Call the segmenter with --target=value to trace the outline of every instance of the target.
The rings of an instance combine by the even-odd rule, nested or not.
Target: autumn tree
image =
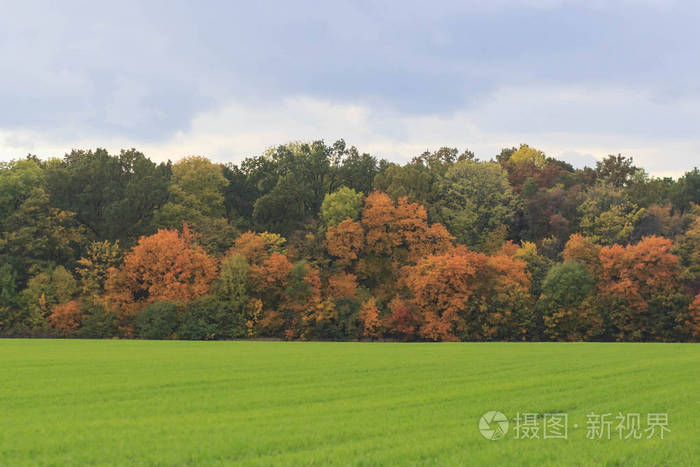
[[[293,265],[287,256],[285,247],[286,239],[280,235],[267,232],[255,233],[250,231],[243,234],[236,239],[233,246],[226,254],[223,261],[224,264],[234,261],[230,266],[235,266],[237,287],[240,292],[242,288],[241,279],[246,276],[246,292],[247,300],[243,307],[249,335],[282,336],[287,324],[284,314],[281,310],[285,297],[285,292],[288,286]],[[227,274],[233,271],[221,270]],[[243,269],[247,264],[247,269],[244,274]],[[242,258],[237,260],[231,260],[235,257]],[[226,287],[233,287],[233,282]]]
[[[211,284],[217,274],[217,262],[200,247],[189,228],[185,225],[182,233],[173,229],[161,229],[156,234],[143,238],[125,255],[123,263],[119,269],[112,268],[106,285],[108,301],[113,309],[118,310],[121,315],[123,329],[128,333],[130,328],[130,321],[135,312],[147,304],[159,301],[178,302],[190,301],[209,292]]]
[[[326,233],[328,252],[332,255],[338,258],[340,262],[346,265],[350,265],[358,259],[365,246],[365,231],[360,222],[347,219],[335,226],[330,227]]]
[[[416,203],[411,203],[404,197],[395,202],[386,193],[374,192],[365,199],[365,204],[359,221],[346,220],[334,227],[329,229],[326,235],[329,253],[338,258],[339,262],[353,271],[368,288],[375,290],[376,297],[382,300],[390,299],[394,282],[398,277],[401,267],[408,264],[413,264],[424,256],[445,251],[450,248],[453,238],[441,224],[428,224],[426,210]]]
[[[56,306],[65,304],[74,298],[78,290],[77,282],[71,273],[60,265],[52,270],[43,271],[32,277],[28,282],[27,287],[23,290],[18,298],[21,312],[14,317],[14,324],[24,326],[31,329],[41,328],[45,326],[48,318]]]
[[[524,262],[505,255],[489,256],[468,250],[462,245],[445,254],[428,256],[413,266],[407,267],[404,282],[416,307],[424,321],[419,333],[424,337],[434,340],[522,339],[526,337],[532,325],[531,309],[528,290],[530,285]]]
[[[517,165],[522,164],[531,164],[538,168],[544,167],[546,158],[543,152],[531,147],[526,144],[522,144],[517,150],[510,155],[510,162]]]
[[[685,329],[686,333],[689,334],[691,339],[696,343],[700,338],[700,294],[695,296],[695,297],[689,308],[688,318],[682,324]]]
[[[80,300],[72,300],[68,302],[54,306],[51,313],[48,317],[48,321],[50,325],[61,330],[66,336],[68,336],[80,327],[82,318]]]
[[[284,297],[281,308],[286,315],[285,319],[286,323],[285,336],[290,339],[297,337],[304,339],[315,338],[328,338],[337,323],[337,316],[332,301],[323,302],[321,292],[321,284],[319,271],[303,260],[294,264],[289,272],[288,285],[284,292]]]
[[[84,295],[97,295],[102,294],[110,269],[118,266],[121,260],[121,252],[118,241],[112,243],[107,240],[99,242],[91,242],[88,246],[84,257],[78,260],[77,272],[80,278],[81,293]]]
[[[602,248],[600,252],[601,265],[600,292],[606,308],[612,328],[612,336],[618,340],[657,340],[670,339],[679,332],[678,327],[688,309],[688,299],[684,295],[680,282],[680,265],[678,257],[672,253],[673,245],[671,240],[660,237],[646,237],[637,244],[625,246],[617,245]]]
[[[579,234],[573,234],[568,240],[562,253],[562,258],[566,261],[573,261],[578,262],[586,266],[586,267],[593,277],[598,277],[601,273],[601,263],[600,254],[601,246],[596,244],[589,238]]]
[[[382,333],[382,323],[380,315],[380,311],[377,306],[375,298],[370,298],[362,304],[359,314],[362,325],[362,336],[366,338],[373,339],[381,337]]]

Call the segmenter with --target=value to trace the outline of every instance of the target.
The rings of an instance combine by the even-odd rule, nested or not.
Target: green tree
[[[157,222],[160,227],[180,227],[185,222],[196,224],[201,217],[222,217],[226,214],[224,191],[229,182],[223,174],[222,166],[212,163],[209,159],[199,156],[191,156],[181,160],[172,166],[172,175],[169,188],[170,199],[160,210],[157,215]]]
[[[573,261],[567,261],[553,266],[548,273],[542,285],[543,292],[538,302],[538,310],[542,313],[545,328],[544,332],[550,338],[556,340],[588,340],[602,335],[604,330],[603,325],[603,320],[593,303],[592,294],[595,288],[595,280],[584,264]]]
[[[199,234],[199,242],[209,253],[219,255],[228,249],[239,232],[235,225],[237,221],[229,222],[226,203],[226,188],[230,182],[224,175],[224,167],[200,156],[193,156],[182,159],[172,166],[172,175],[169,190],[170,194],[169,201],[157,211],[154,223],[162,228],[181,228],[185,222]]]
[[[121,252],[118,241],[112,243],[107,240],[100,242],[91,242],[88,246],[84,256],[78,260],[78,266],[76,270],[80,278],[81,292],[84,296],[99,295],[104,291],[104,285],[107,280],[110,268],[118,266],[121,260]]]
[[[438,185],[447,171],[457,161],[474,160],[474,154],[467,150],[460,154],[456,148],[443,147],[434,152],[427,151],[411,160],[411,162],[402,166],[394,163],[388,164],[375,176],[374,188],[388,194],[396,200],[405,196],[411,201],[423,205],[431,216],[433,215],[433,206],[440,196]]]
[[[65,304],[73,298],[78,291],[77,282],[70,272],[58,265],[55,269],[38,273],[29,280],[25,289],[20,293],[19,302],[19,313],[14,321],[14,325],[23,325],[29,328],[39,328],[46,325],[46,319],[55,305]]]
[[[38,162],[32,159],[18,160],[7,162],[0,162],[0,222],[19,208],[26,199],[35,189],[43,186],[44,182],[44,174]]]
[[[0,268],[0,336],[10,328],[14,315],[18,312],[16,311],[18,297],[15,276],[16,277],[15,273],[10,264],[3,264]]]
[[[590,238],[596,243],[604,245],[611,245],[615,243],[625,244],[631,242],[637,226],[646,217],[646,210],[628,201],[621,190],[611,186],[597,185],[588,190],[583,201],[580,205],[577,213],[580,219],[579,226],[579,232]]]
[[[121,151],[120,156],[113,156],[103,149],[92,151],[75,150],[60,160],[51,160],[46,165],[46,174],[48,189],[52,204],[61,209],[76,213],[76,219],[83,224],[100,240],[119,240],[127,246],[139,235],[151,233],[154,211],[167,201],[170,172],[170,164],[156,164],[134,149]]]
[[[631,181],[633,176],[639,169],[633,165],[632,158],[626,157],[619,154],[617,156],[611,155],[596,163],[596,173],[599,180],[616,188],[620,188],[628,186]]]
[[[469,159],[456,163],[448,169],[443,180],[439,186],[440,200],[437,204],[437,218],[455,236],[458,242],[477,249],[482,248],[489,238],[503,226],[512,222],[516,211],[517,201],[511,190],[506,174],[498,163],[490,162],[476,162]]]
[[[677,182],[671,195],[674,208],[680,212],[684,212],[692,208],[692,204],[700,204],[700,170],[696,166],[694,169],[685,173]]]
[[[17,208],[0,222],[0,259],[4,262],[10,263],[18,273],[17,279],[19,287],[23,287],[29,276],[39,270],[53,267],[59,265],[72,266],[74,262],[81,245],[86,241],[86,233],[84,227],[77,222],[74,213],[51,207],[47,193],[40,187],[34,187],[24,198]]]
[[[173,303],[165,301],[159,301],[150,304],[138,312],[135,318],[134,323],[136,337],[144,339],[160,340],[172,338],[178,325],[178,306]]]
[[[219,299],[230,303],[234,309],[242,310],[249,298],[247,289],[249,264],[243,256],[237,255],[230,255],[222,260],[219,277],[214,284],[214,290]]]
[[[324,227],[332,227],[347,219],[356,220],[362,208],[363,199],[363,195],[350,188],[342,187],[336,191],[326,195],[321,207],[320,220]]]

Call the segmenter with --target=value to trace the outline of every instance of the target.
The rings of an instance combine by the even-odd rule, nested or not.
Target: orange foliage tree
[[[374,290],[377,298],[381,300],[389,300],[393,294],[393,287],[403,266],[413,264],[426,255],[443,253],[451,248],[454,237],[440,224],[428,224],[426,209],[417,203],[410,203],[405,196],[395,202],[385,193],[376,191],[367,196],[359,221],[346,220],[327,230],[326,237],[329,253],[337,258],[341,264],[354,270],[365,285]]]
[[[365,245],[365,233],[361,223],[350,219],[346,219],[337,225],[329,228],[326,233],[326,237],[328,252],[339,259],[337,260],[344,265],[349,266],[358,259]]]
[[[612,335],[619,340],[661,340],[672,337],[687,318],[687,301],[683,301],[684,294],[680,282],[680,266],[678,257],[672,252],[673,244],[671,240],[661,237],[652,236],[643,238],[638,244],[624,246],[614,245],[600,249],[601,272],[599,282],[599,288],[613,328]]]
[[[331,275],[328,279],[328,294],[331,298],[338,299],[354,297],[357,291],[358,284],[357,283],[357,276],[354,274],[350,274],[341,272]]]
[[[123,332],[130,334],[131,320],[136,311],[149,303],[157,301],[188,302],[209,292],[211,283],[217,276],[217,261],[199,246],[190,230],[185,225],[182,233],[172,229],[162,229],[150,236],[141,237],[138,242],[126,256],[120,268],[111,268],[106,287],[107,304],[116,311]]]
[[[412,298],[412,303],[419,312],[423,320],[420,332],[422,337],[434,340],[518,339],[526,337],[531,325],[531,300],[528,289],[530,285],[524,262],[505,254],[490,256],[471,251],[461,245],[444,254],[428,256],[413,266],[407,267],[403,282]]]
[[[568,240],[562,253],[562,258],[566,261],[576,261],[585,265],[591,274],[595,277],[599,276],[601,266],[600,261],[600,254],[601,246],[594,243],[591,239],[580,234],[572,234]]]
[[[363,327],[362,333],[363,337],[374,339],[381,337],[382,333],[382,330],[380,318],[380,312],[376,305],[376,301],[374,298],[370,298],[362,304],[359,314]]]
[[[287,255],[284,247],[285,239],[279,235],[266,232],[258,233],[249,231],[243,234],[236,239],[232,248],[226,252],[225,258],[237,255],[243,257],[248,263],[248,278],[247,291],[250,298],[246,306],[248,313],[248,327],[250,336],[261,335],[283,337],[287,323],[282,309],[293,266]]]
[[[67,336],[80,327],[82,317],[81,312],[80,299],[76,300],[72,300],[65,303],[54,306],[51,313],[48,318],[48,321],[50,325],[61,330]]]

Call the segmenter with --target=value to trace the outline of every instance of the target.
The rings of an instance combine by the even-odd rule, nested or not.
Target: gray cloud
[[[194,119],[234,104],[253,109],[273,107],[294,96],[306,96],[339,105],[358,105],[370,109],[378,129],[374,139],[413,140],[406,127],[381,118],[384,113],[411,117],[467,115],[485,133],[516,137],[556,133],[608,140],[611,135],[637,139],[646,146],[660,146],[669,141],[697,141],[700,61],[698,55],[700,7],[692,2],[648,2],[548,1],[444,2],[429,5],[424,2],[133,2],[16,2],[4,6],[0,29],[0,131],[13,148],[30,133],[40,134],[53,147],[83,141],[125,141],[127,145],[168,143],[191,130]],[[698,163],[680,155],[672,163],[676,169]]]

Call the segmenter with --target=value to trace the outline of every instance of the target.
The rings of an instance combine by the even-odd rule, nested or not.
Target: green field
[[[688,465],[700,463],[700,346],[689,344],[454,343],[450,344],[130,341],[0,340],[0,465],[131,464],[164,465],[243,464],[453,464]],[[587,413],[640,413],[644,430],[647,413],[668,413],[668,431],[663,438],[618,440],[614,430],[610,439],[586,439]],[[516,413],[568,413],[568,439],[515,440],[513,426]],[[511,419],[510,430],[501,440],[485,440],[477,426],[482,413],[497,409]]]

